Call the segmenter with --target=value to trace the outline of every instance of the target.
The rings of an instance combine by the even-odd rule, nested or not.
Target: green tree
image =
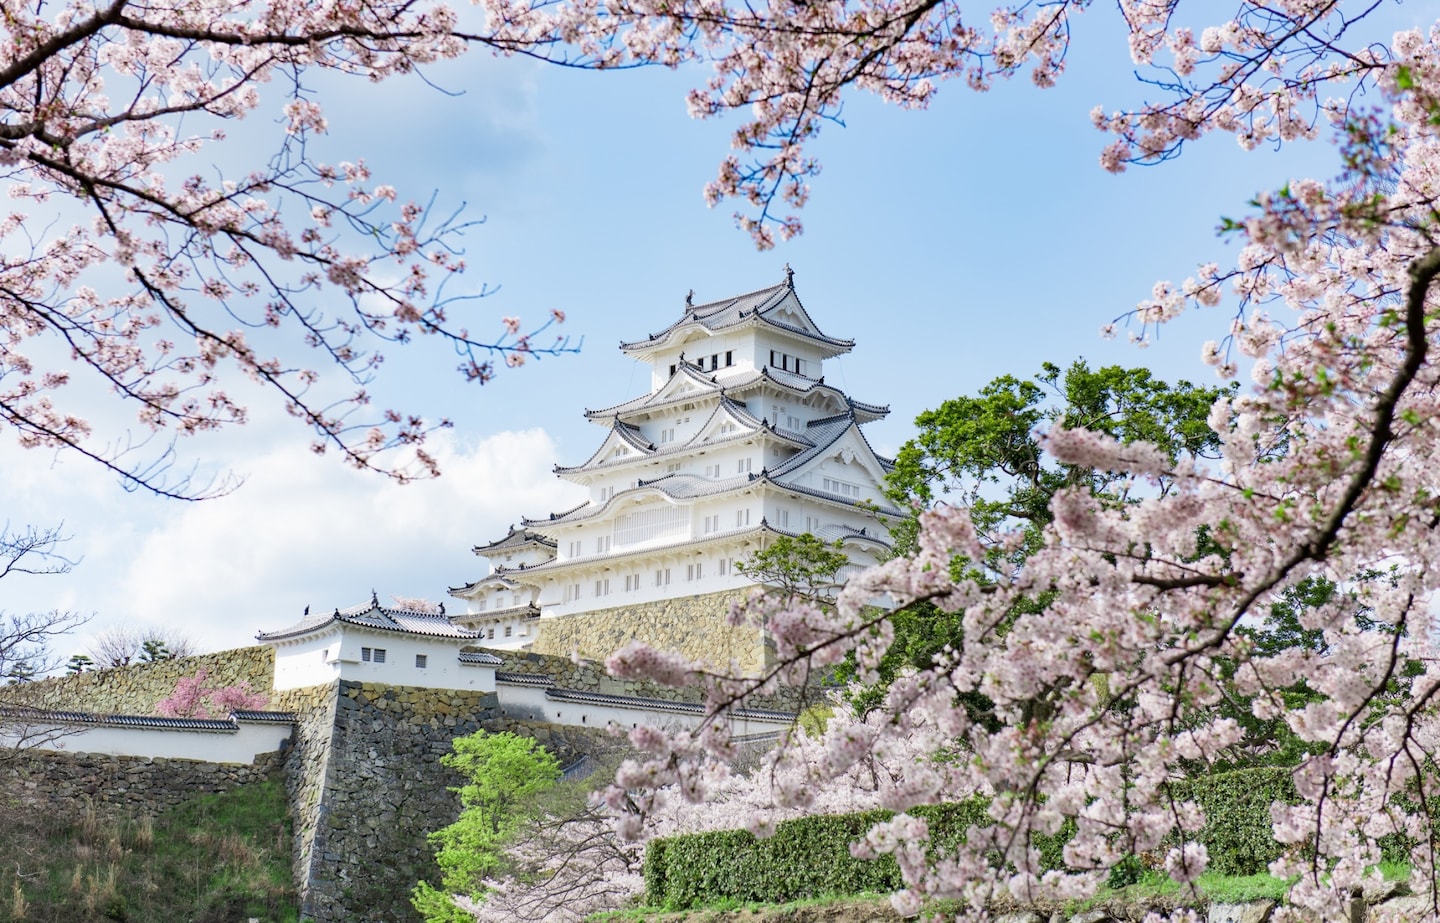
[[[1158,446],[1173,459],[1209,457],[1217,453],[1220,438],[1207,423],[1214,402],[1237,388],[1202,387],[1183,380],[1172,384],[1156,378],[1148,369],[1107,366],[1093,370],[1082,358],[1065,369],[1049,362],[1029,381],[1006,375],[992,380],[974,396],[956,397],[917,417],[918,434],[900,448],[888,485],[888,496],[911,515],[893,528],[898,553],[913,551],[920,513],[943,500],[968,507],[982,542],[990,550],[984,561],[955,561],[956,569],[995,573],[1016,571],[1041,544],[1044,527],[1052,521],[1050,502],[1061,489],[1081,486],[1108,503],[1125,504],[1133,487],[1120,473],[1059,463],[1045,454],[1039,436],[1052,425],[1100,431],[1123,442],[1144,441]],[[881,685],[856,695],[857,707],[872,707],[900,669],[930,667],[937,652],[964,643],[958,619],[930,603],[918,603],[895,614],[895,641],[881,666]],[[1000,532],[1018,528],[1024,537],[1018,546],[1003,547],[993,539]],[[977,720],[987,720],[988,703],[976,693],[967,704]],[[1041,608],[1047,601],[1043,592],[1019,606]]]
[[[1123,502],[1128,492],[1127,479],[1119,473],[1061,464],[1045,456],[1037,434],[1054,425],[1102,432],[1123,442],[1146,441],[1159,447],[1172,458],[1214,456],[1220,439],[1206,422],[1214,401],[1237,388],[1200,387],[1183,380],[1173,384],[1155,378],[1148,369],[1107,366],[1093,371],[1082,358],[1065,369],[1047,362],[1031,382],[1004,375],[984,386],[977,396],[959,396],[917,417],[918,435],[902,446],[889,481],[889,497],[914,513],[897,531],[901,551],[911,550],[919,512],[943,498],[969,507],[981,535],[1019,525],[1028,539],[1010,558],[1017,565],[1037,547],[1043,527],[1051,521],[1050,501],[1060,489],[1083,485],[1097,496]]]
[[[850,562],[839,541],[827,543],[808,532],[797,536],[780,536],[768,546],[735,565],[742,574],[765,584],[787,602],[803,599],[818,602],[823,600],[839,586],[838,572]]]
[[[463,807],[456,822],[430,835],[441,874],[440,887],[421,881],[411,896],[414,905],[428,923],[470,923],[474,918],[455,902],[456,895],[472,901],[483,901],[488,887],[486,882],[502,875],[507,868],[504,846],[525,825],[535,811],[538,797],[553,786],[561,775],[557,759],[532,739],[507,732],[491,733],[482,730],[452,742],[453,752],[442,757],[442,764],[456,771],[467,781],[456,789]]]

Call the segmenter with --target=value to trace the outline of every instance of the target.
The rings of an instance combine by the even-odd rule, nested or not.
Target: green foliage
[[[74,654],[68,661],[65,668],[67,674],[77,674],[90,671],[94,668],[94,660],[87,655],[83,654]]]
[[[807,817],[779,824],[774,837],[761,840],[744,831],[725,831],[665,838],[648,844],[644,869],[647,903],[676,910],[711,905],[720,900],[782,902],[808,897],[894,891],[902,886],[898,868],[889,855],[873,861],[854,859],[848,845],[862,838],[870,827],[893,816],[889,811],[872,811],[847,815]],[[1169,790],[1175,800],[1194,800],[1204,811],[1207,823],[1194,839],[1206,845],[1210,858],[1208,876],[1217,888],[1219,879],[1254,877],[1248,888],[1273,889],[1284,885],[1268,877],[1268,867],[1283,851],[1271,834],[1271,803],[1297,804],[1299,799],[1289,768],[1260,767],[1177,782]],[[941,852],[963,842],[970,827],[989,824],[986,799],[973,798],[961,803],[915,808],[909,813],[925,818],[931,832],[931,849]],[[1152,881],[1154,857],[1128,856],[1113,868],[1107,885],[1116,890]],[[1075,830],[1071,820],[1054,836],[1035,838],[1043,870],[1064,868],[1063,849]],[[1402,862],[1407,858],[1402,843],[1383,843],[1386,861]]]
[[[1294,804],[1299,801],[1290,769],[1263,767],[1190,779],[1172,786],[1171,792],[1178,800],[1194,800],[1205,813],[1206,823],[1195,839],[1206,845],[1210,858],[1208,870],[1222,875],[1241,876],[1266,874],[1268,865],[1283,851],[1271,834],[1270,805],[1275,802]]]
[[[1149,370],[1111,366],[1093,370],[1081,359],[1064,369],[1047,362],[1031,382],[1004,375],[984,386],[977,396],[959,396],[917,417],[918,435],[901,447],[887,485],[890,498],[913,514],[893,528],[898,553],[913,551],[920,512],[942,499],[968,507],[982,541],[1002,530],[1021,529],[1025,539],[1011,551],[992,550],[983,561],[955,560],[953,570],[984,582],[993,573],[1015,571],[1040,545],[1043,528],[1051,522],[1050,502],[1058,491],[1079,486],[1112,505],[1129,502],[1127,479],[1118,473],[1060,464],[1044,454],[1035,432],[1057,425],[1100,431],[1125,443],[1141,440],[1157,445],[1173,459],[1214,455],[1220,440],[1207,423],[1213,402],[1234,389],[1199,387],[1183,380],[1173,385],[1155,378]],[[964,641],[958,617],[924,601],[894,614],[894,642],[880,665],[881,686],[853,694],[853,704],[863,712],[878,703],[889,683],[905,668],[927,669],[947,646],[960,648]],[[974,720],[993,727],[989,701],[972,692],[963,703]],[[1044,590],[1018,603],[1013,615],[1044,610],[1052,594]]]
[[[1234,389],[1197,387],[1184,380],[1173,385],[1154,378],[1149,370],[1111,366],[1093,370],[1081,359],[1065,370],[1046,362],[1033,382],[1006,375],[993,380],[975,397],[956,397],[916,418],[919,434],[901,448],[889,481],[891,498],[907,508],[925,508],[944,496],[969,507],[981,534],[1006,526],[1020,526],[1028,538],[1014,560],[1023,560],[1038,546],[1041,528],[1050,521],[1050,499],[1062,488],[1082,485],[1098,496],[1124,501],[1116,491],[1125,478],[1117,473],[1059,464],[1045,457],[1035,431],[1055,424],[1103,432],[1123,442],[1152,442],[1172,457],[1212,455],[1220,442],[1206,421],[1215,400]],[[902,552],[913,545],[916,523],[913,518],[897,532]]]
[[[487,891],[485,880],[502,875],[506,867],[505,844],[530,818],[540,795],[555,785],[561,774],[557,759],[532,739],[509,733],[479,732],[454,740],[451,753],[441,759],[445,766],[458,772],[467,782],[454,790],[460,795],[462,810],[457,822],[430,835],[431,842],[437,847],[436,860],[442,875],[439,889],[422,880],[412,894],[412,903],[428,923],[451,923],[471,919],[455,906],[449,895],[464,895],[479,901]]]
[[[644,871],[648,903],[676,910],[711,904],[722,899],[774,903],[824,895],[896,891],[901,885],[899,869],[890,855],[873,861],[853,858],[848,845],[862,837],[874,824],[890,819],[892,811],[872,811],[855,814],[807,817],[781,823],[772,837],[759,840],[747,831],[725,831],[681,836],[655,841],[647,846]],[[931,827],[933,848],[953,847],[971,826],[986,823],[986,801],[973,798],[965,803],[917,808],[910,813],[925,818]]]
[[[781,535],[768,546],[735,565],[739,572],[778,590],[787,599],[818,599],[835,587],[837,574],[850,561],[838,542],[826,543],[808,532],[795,537]]]
[[[282,782],[253,783],[224,793],[197,797],[155,817],[126,815],[101,816],[93,810],[60,817],[6,805],[6,822],[0,825],[0,851],[13,859],[0,873],[0,921],[23,920],[27,923],[98,923],[102,921],[191,921],[211,923],[258,918],[271,923],[294,923],[299,917],[290,863],[291,837]]]

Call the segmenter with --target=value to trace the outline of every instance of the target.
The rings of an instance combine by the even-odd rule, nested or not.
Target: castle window
[[[660,587],[669,585],[670,581],[670,568],[657,569],[655,573],[655,586]]]
[[[669,367],[669,374],[673,377],[678,366],[672,363]]]
[[[704,533],[709,533],[718,532],[720,515],[716,514],[704,517],[703,526]]]
[[[718,478],[720,474],[720,465],[718,464],[707,465],[705,469],[705,475],[708,477],[713,477]]]
[[[723,558],[719,560],[718,571],[719,575],[724,576],[728,575],[730,572],[730,567],[731,559],[727,558]]]
[[[859,486],[854,484],[828,478],[824,478],[822,482],[824,491],[847,497],[858,498],[861,496],[861,490]]]
[[[752,471],[752,459],[747,457],[737,460],[737,473],[747,473]]]
[[[415,664],[416,668],[423,669],[427,668],[428,662],[428,655],[422,654],[417,654],[415,657]]]
[[[361,658],[363,662],[384,663],[386,658],[386,649],[376,648],[362,647],[361,654]]]
[[[785,509],[777,509],[776,514],[776,525],[784,529],[789,529],[789,510]]]
[[[490,627],[487,632],[487,639],[494,639],[495,635],[495,627]]]
[[[504,631],[504,636],[508,638],[512,636],[512,626],[506,625]]]
[[[597,597],[607,595],[610,593],[609,578],[595,580],[595,594]],[[508,628],[507,635],[508,637]]]
[[[687,565],[687,580],[691,581],[700,579],[703,575],[703,562],[696,563]]]
[[[481,597],[478,601],[477,611],[483,612],[487,610],[488,604],[488,597]]]
[[[736,527],[738,528],[750,525],[750,510],[747,508],[736,511]]]
[[[596,554],[603,554],[608,553],[610,549],[611,536],[601,536],[596,539]]]
[[[729,367],[733,365],[733,355],[732,351],[726,351],[725,356],[725,366]]]

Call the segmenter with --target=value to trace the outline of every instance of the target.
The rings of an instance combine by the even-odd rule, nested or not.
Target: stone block
[[[1254,902],[1229,904],[1213,904],[1208,908],[1207,923],[1267,923],[1275,908],[1275,901],[1263,900]]]

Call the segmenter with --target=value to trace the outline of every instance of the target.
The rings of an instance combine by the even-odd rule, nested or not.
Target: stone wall
[[[274,657],[272,647],[253,646],[151,663],[138,664],[46,679],[18,687],[7,687],[0,696],[7,699],[22,695],[24,704],[39,708],[81,711],[102,714],[154,714],[154,705],[172,692],[178,680],[195,675],[201,669],[205,669],[212,684],[227,686],[247,682],[252,690],[267,692],[273,687]]]
[[[534,736],[566,765],[590,750],[596,729],[566,728],[499,719],[495,693],[426,689],[344,681],[336,685],[306,690],[284,700],[285,708],[307,709],[289,765],[302,912],[317,922],[364,920],[368,923],[407,923],[417,918],[408,900],[415,883],[438,875],[426,835],[456,820],[459,801],[449,789],[462,781],[439,763],[454,738],[482,729]],[[325,738],[326,715],[333,715],[333,734]]]
[[[0,800],[17,799],[27,807],[62,816],[73,815],[92,804],[101,812],[122,810],[130,816],[154,814],[201,794],[221,792],[254,782],[279,777],[285,761],[279,752],[261,756],[253,765],[226,764],[187,760],[46,751],[25,751],[0,760]]]
[[[288,805],[292,821],[292,868],[295,881],[303,899],[304,883],[308,881],[317,858],[315,847],[317,832],[324,811],[322,802],[330,760],[330,749],[337,695],[337,683],[327,685],[286,690],[275,694],[272,708],[289,711],[296,715],[296,723],[285,767]]]
[[[765,650],[759,631],[752,627],[739,627],[728,624],[727,618],[731,602],[742,594],[727,591],[554,617],[544,617],[537,621],[538,636],[532,647],[533,652],[569,658],[577,653],[580,658],[602,661],[635,638],[657,647],[676,651],[690,659],[722,670],[733,664],[746,674],[757,673],[765,666]]]

